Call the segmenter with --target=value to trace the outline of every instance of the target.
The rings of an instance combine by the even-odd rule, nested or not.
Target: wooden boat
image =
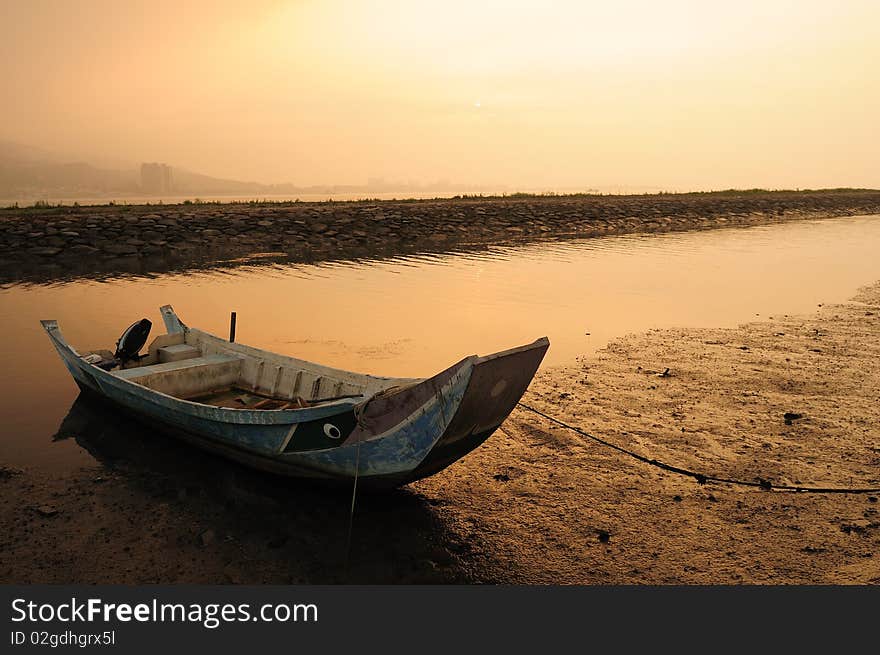
[[[381,486],[398,486],[437,473],[484,442],[510,414],[531,381],[549,346],[548,338],[488,356],[469,356],[429,379],[377,377],[332,368],[232,342],[185,325],[169,305],[160,309],[167,332],[155,338],[141,357],[130,346],[123,360],[118,359],[129,333],[142,333],[142,347],[147,335],[137,323],[124,333],[115,356],[104,350],[79,352],[66,342],[55,320],[41,321],[61,359],[82,390],[100,396],[144,418],[161,423],[182,438],[250,466],[292,476],[342,481],[354,478]]]

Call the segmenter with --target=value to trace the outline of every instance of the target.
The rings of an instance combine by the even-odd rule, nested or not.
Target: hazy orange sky
[[[623,185],[674,188],[880,186],[880,2],[874,0],[813,1],[741,0],[736,2],[619,0],[605,2],[445,0],[441,2],[381,0],[252,0],[248,2],[148,0],[0,0],[3,34],[0,40],[0,137],[103,162],[163,161],[213,175],[268,182],[362,184],[370,177],[427,182],[443,178],[465,183],[539,189]]]

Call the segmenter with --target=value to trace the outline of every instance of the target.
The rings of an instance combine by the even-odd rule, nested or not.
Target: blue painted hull
[[[161,393],[89,364],[65,341],[54,320],[42,323],[68,371],[80,387],[148,420],[160,423],[187,441],[253,467],[292,476],[346,480],[356,476],[366,483],[398,485],[438,472],[483,442],[508,415],[530,382],[549,344],[547,340],[487,357],[468,357],[442,373],[401,390],[371,398],[344,399],[303,409],[277,411],[239,410],[192,402]],[[331,447],[303,447],[308,426],[342,424],[346,419],[354,422],[349,434]]]

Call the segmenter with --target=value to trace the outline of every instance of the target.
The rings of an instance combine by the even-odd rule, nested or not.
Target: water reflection
[[[346,555],[352,489],[322,486],[255,471],[200,450],[87,394],[78,395],[52,439],[57,442],[75,440],[133,493],[148,496],[153,503],[164,502],[180,507],[179,516],[192,512],[210,522],[210,529],[220,538],[229,537],[253,546],[255,552],[244,554],[241,562],[233,562],[240,583],[261,581],[250,578],[249,558],[260,557],[259,570],[275,579],[314,583],[347,581],[364,583],[467,581],[452,564],[453,553],[468,549],[447,527],[428,499],[408,489],[378,494],[359,493],[353,525],[350,552]],[[182,538],[192,538],[193,528],[180,518],[180,524],[170,526]]]
[[[463,255],[475,257],[492,256],[516,246],[503,247],[481,244],[440,244],[420,242],[411,244],[393,244],[386,250],[380,247],[351,247],[339,252],[265,252],[231,257],[211,248],[191,250],[185,253],[131,257],[85,257],[58,262],[37,257],[27,261],[12,262],[0,261],[0,289],[30,285],[58,285],[84,280],[107,282],[120,279],[152,279],[167,274],[208,274],[219,275],[234,274],[235,270],[274,269],[285,274],[299,270],[309,270],[305,277],[315,276],[322,269],[367,265],[372,263],[393,261],[403,266],[418,266],[420,262],[439,261],[450,256]],[[575,237],[559,237],[560,242]]]

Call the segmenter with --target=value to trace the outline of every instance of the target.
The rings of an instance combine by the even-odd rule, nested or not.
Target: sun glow
[[[68,150],[144,160],[166,160],[215,175],[301,184],[361,183],[369,177],[503,184],[528,189],[639,185],[676,189],[742,186],[877,186],[880,86],[872,67],[880,58],[880,4],[871,1],[747,0],[737,3],[629,0],[615,2],[510,0],[415,2],[396,0],[255,1],[250,3],[192,1],[183,10],[169,0],[155,0],[156,11],[135,11],[105,0],[84,0],[75,7],[57,4],[39,14],[40,3],[16,5],[11,21],[22,28],[0,43],[0,72],[16,102],[1,106],[4,130],[36,145],[60,144]],[[25,40],[28,20],[47,38]],[[30,69],[14,63],[31,60]]]

